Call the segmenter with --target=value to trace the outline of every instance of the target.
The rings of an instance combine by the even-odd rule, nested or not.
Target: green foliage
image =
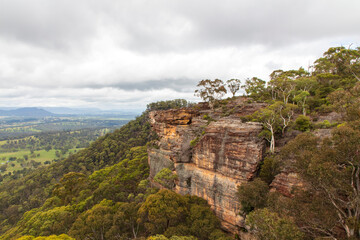
[[[75,239],[65,234],[63,234],[56,236],[57,235],[43,236],[38,237],[28,236],[24,236],[17,239],[20,240],[75,240]]]
[[[197,137],[194,139],[190,141],[190,147],[195,147],[199,141],[200,139],[199,135],[198,137]]]
[[[204,120],[207,120],[207,124],[205,125],[209,125],[211,122],[216,121],[216,120],[209,115],[208,114],[204,114],[203,117]],[[206,126],[203,126],[204,129]]]
[[[301,115],[297,117],[295,121],[295,126],[294,128],[303,132],[308,131],[311,129],[312,125],[310,118],[306,116],[302,115]]]
[[[191,204],[188,215],[187,220],[187,224],[189,227],[190,235],[196,236],[200,239],[208,239],[208,237],[212,234],[214,230],[219,228],[220,227],[220,223],[219,221],[212,211],[210,210],[208,205],[202,204],[203,205],[197,204]]]
[[[241,86],[241,81],[238,79],[231,79],[226,81],[226,84],[230,91],[233,95],[233,98],[238,90],[239,92],[239,90]]]
[[[207,80],[202,80],[198,83],[197,87],[200,89],[195,90],[195,96],[197,96],[201,98],[206,102],[208,102],[211,108],[213,108],[216,101],[222,98],[227,92],[227,91],[222,80],[218,79],[213,80],[205,79]]]
[[[149,196],[139,210],[139,213],[143,221],[148,232],[152,234],[158,234],[163,233],[170,227],[176,226],[184,220],[186,215],[187,210],[186,205],[186,200],[179,195],[169,190],[164,189],[155,194]]]
[[[305,77],[309,75],[308,71],[307,73],[303,68],[298,69],[300,70],[288,70],[290,71],[277,70],[273,71],[270,75],[270,78],[269,85],[271,89],[273,99],[280,99],[282,100],[284,104],[288,104],[290,97],[292,93],[296,88],[296,81],[297,79]]]
[[[255,77],[248,79],[245,81],[245,85],[242,86],[242,88],[244,88],[247,95],[255,100],[262,100],[262,101],[267,99],[270,97],[270,93],[269,92],[266,88],[266,83],[265,81]]]
[[[139,210],[139,213],[147,231],[151,234],[163,234],[167,237],[178,236],[193,236],[203,240],[208,239],[213,232],[220,229],[220,223],[219,221],[211,210],[206,201],[196,196],[181,196],[169,190],[164,189],[155,194],[149,196]]]
[[[113,217],[113,224],[109,231],[105,234],[107,239],[112,239],[116,236],[122,235],[125,238],[137,238],[138,234],[144,230],[143,226],[138,222],[138,211],[142,203],[132,202],[130,203],[117,203],[116,208],[117,209],[115,214]]]
[[[74,223],[69,233],[72,237],[73,236],[78,239],[104,239],[107,231],[111,228],[113,221],[113,217],[115,210],[112,201],[103,200],[102,202],[96,205],[89,210],[81,214]]]
[[[214,230],[216,231],[213,231],[209,237],[209,240],[233,240],[234,238],[227,236],[223,231],[219,230]]]
[[[341,114],[345,120],[351,121],[355,121],[360,118],[360,83],[358,82],[353,87],[348,90],[340,89],[338,89],[327,96],[328,101],[333,105],[333,109]]]
[[[329,102],[328,96],[340,89],[349,96],[354,94],[347,94],[360,81],[360,47],[354,49],[341,47],[331,48],[325,53],[323,57],[315,61],[314,66],[314,72],[310,74],[302,68],[295,70],[275,70],[270,76],[271,79],[266,87],[266,82],[257,78],[247,79],[243,87],[248,95],[255,100],[266,101],[282,100],[284,104],[291,102],[296,103],[305,116],[308,110],[315,111],[322,111],[331,112],[331,105],[340,106],[335,101]],[[359,111],[354,110],[356,107],[349,111],[357,113],[354,116],[360,117]],[[338,98],[340,103],[347,98]]]
[[[246,222],[250,227],[253,233],[255,233],[257,237],[261,240],[286,240],[290,239],[295,240],[299,240],[304,239],[304,235],[291,220],[290,218],[282,217],[275,213],[265,208],[263,209],[259,209],[252,212],[247,216]]]
[[[163,235],[154,235],[156,236],[151,236],[146,239],[149,240],[197,240],[197,238],[190,236],[173,236],[169,238],[168,238]]]
[[[154,180],[156,182],[169,189],[171,189],[173,188],[175,184],[174,181],[178,178],[176,174],[175,174],[168,168],[164,168],[161,170],[155,175]]]
[[[214,119],[210,116],[206,114],[203,116],[203,119],[208,121],[208,124],[213,121],[215,121],[215,119]]]
[[[307,188],[304,190],[299,189],[295,194],[294,200],[292,203],[296,206],[286,208],[283,204],[284,211],[293,214],[295,221],[305,229],[311,236],[342,236],[335,228],[341,229],[349,237],[358,237],[359,221],[360,217],[356,209],[359,209],[359,194],[355,189],[360,188],[359,183],[359,178],[360,160],[358,152],[360,147],[360,131],[351,127],[351,125],[347,124],[334,129],[331,138],[320,139],[307,133],[298,136],[284,147],[281,152],[282,159],[292,159],[290,165],[294,171],[298,173],[306,184]]]
[[[303,115],[306,115],[307,100],[310,95],[311,94],[307,91],[306,91],[301,90],[297,91],[296,95],[293,99],[293,101],[297,103],[299,107],[301,107]]]
[[[197,240],[197,238],[192,236],[173,236],[168,239],[170,240]]]
[[[72,202],[73,198],[74,198],[79,195],[80,191],[85,188],[86,188],[86,175],[81,173],[70,172],[70,173],[65,174],[63,178],[61,178],[60,183],[56,185],[53,191],[53,195],[57,197],[62,200],[62,205],[66,205]]]
[[[265,182],[269,185],[272,182],[276,175],[280,173],[280,166],[281,166],[280,162],[276,156],[272,155],[266,157],[265,158],[261,166],[259,176],[261,180]]]
[[[317,123],[315,124],[315,128],[319,128],[323,129],[330,128],[337,125],[335,122],[335,124],[331,124],[328,120],[324,120],[323,122]]]
[[[148,237],[147,240],[168,240],[168,238],[163,235],[157,234],[158,235]]]
[[[294,115],[294,111],[295,107],[293,104],[285,104],[281,102],[277,101],[271,105],[254,113],[252,116],[253,117],[252,121],[257,121],[262,123],[265,131],[261,132],[259,136],[265,138],[270,144],[270,152],[274,154],[275,148],[275,135],[281,131],[282,135],[284,135],[286,129],[290,124],[292,120],[292,116]]]
[[[16,234],[30,234],[34,236],[67,233],[78,237],[82,235],[101,236],[110,239],[119,234],[127,238],[134,237],[142,228],[137,222],[137,213],[141,203],[152,192],[148,190],[147,178],[149,173],[149,169],[147,163],[147,150],[145,146],[132,148],[128,153],[125,159],[114,165],[95,172],[89,177],[80,173],[69,173],[65,175],[56,186],[53,192],[53,196],[47,199],[41,208],[31,210],[25,213],[23,217],[17,225],[17,231],[5,235],[4,239],[10,239]],[[107,224],[112,223],[107,227],[105,232],[95,234],[93,230],[99,228],[103,228],[102,222]],[[111,200],[123,203],[114,204]],[[108,201],[103,199],[108,197]]]
[[[317,74],[322,73],[326,73],[337,74],[344,77],[353,77],[358,78],[360,70],[360,48],[353,49],[349,48],[341,47],[334,47],[327,50],[323,55],[323,57],[315,61],[315,73]]]
[[[147,107],[147,111],[162,110],[175,109],[187,107],[191,106],[191,104],[184,99],[174,99],[176,100],[160,101],[148,104]]]
[[[34,236],[41,236],[55,234],[59,234],[66,233],[70,229],[72,224],[75,219],[75,215],[70,207],[60,206],[62,207],[56,207],[52,209],[43,211],[35,212],[35,214],[28,213],[20,223],[20,226],[24,229],[21,234],[28,234]]]
[[[104,198],[115,201],[128,201],[128,195],[133,194],[137,195],[146,191],[146,189],[138,187],[141,182],[148,177],[149,171],[147,160],[147,147],[136,147],[131,149],[124,160],[114,165],[95,172],[89,177],[90,183],[92,187],[93,198],[96,202],[100,201]]]
[[[254,210],[255,209],[262,208],[266,206],[268,191],[269,193],[269,188],[267,184],[263,181],[259,179],[255,179],[254,181],[243,184],[239,186],[238,191],[238,197],[242,207],[242,212],[246,214],[247,214]]]

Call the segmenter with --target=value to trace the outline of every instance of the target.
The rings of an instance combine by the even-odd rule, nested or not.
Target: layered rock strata
[[[302,189],[304,188],[304,184],[298,174],[292,171],[286,171],[284,170],[279,174],[275,176],[275,178],[270,185],[271,189],[269,190],[272,192],[278,192],[287,197],[293,197],[293,191],[296,189]]]
[[[265,142],[257,137],[262,129],[261,123],[243,123],[240,119],[241,113],[237,113],[231,117],[220,118],[215,121],[204,120],[201,112],[190,109],[179,109],[175,110],[155,111],[150,113],[151,124],[159,137],[158,148],[149,148],[150,180],[163,168],[169,168],[179,176],[174,189],[177,193],[196,195],[207,200],[216,214],[220,219],[224,228],[230,232],[237,233],[240,227],[244,227],[244,222],[239,214],[240,208],[236,194],[238,186],[252,179],[256,173],[264,154]],[[252,106],[245,113],[254,112],[259,108]]]

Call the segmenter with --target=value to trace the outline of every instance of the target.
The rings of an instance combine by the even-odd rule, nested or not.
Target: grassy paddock
[[[56,150],[53,149],[48,151],[44,150],[36,151],[35,150],[33,154],[36,156],[31,157],[32,153],[28,150],[22,150],[15,152],[0,153],[0,166],[4,164],[8,164],[7,170],[5,173],[11,172],[22,169],[21,163],[23,164],[24,167],[31,168],[30,164],[31,160],[42,163],[40,164],[44,166],[44,162],[48,161],[52,162],[52,160],[56,159],[60,159],[56,155]],[[60,156],[60,158],[64,158],[68,157],[70,153],[74,153],[81,150],[81,148],[74,148],[69,150],[66,154]],[[19,162],[15,160],[14,161],[10,161],[8,160],[12,157],[16,157],[18,159],[24,159],[22,163]],[[25,160],[24,155],[28,155],[28,160]],[[40,154],[40,156],[37,155]],[[11,165],[14,164],[14,166]]]

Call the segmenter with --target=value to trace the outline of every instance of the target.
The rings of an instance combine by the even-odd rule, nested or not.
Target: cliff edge
[[[148,159],[150,167],[150,181],[163,168],[170,168],[178,177],[173,190],[177,193],[195,195],[206,199],[220,220],[224,229],[232,233],[238,233],[240,228],[245,226],[243,218],[239,215],[240,207],[236,194],[238,186],[251,180],[255,176],[263,157],[266,143],[257,136],[262,131],[262,124],[251,122],[243,123],[240,117],[250,114],[262,108],[264,104],[246,103],[244,98],[237,98],[232,103],[232,112],[225,117],[223,113],[211,111],[205,107],[200,108],[189,108],[154,111],[150,113],[150,119],[153,129],[159,136],[156,146],[148,149]]]

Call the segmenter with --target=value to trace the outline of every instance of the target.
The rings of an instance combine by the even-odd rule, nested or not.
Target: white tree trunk
[[[271,153],[274,153],[275,149],[275,144],[274,131],[272,126],[270,127],[271,135],[270,150]]]

